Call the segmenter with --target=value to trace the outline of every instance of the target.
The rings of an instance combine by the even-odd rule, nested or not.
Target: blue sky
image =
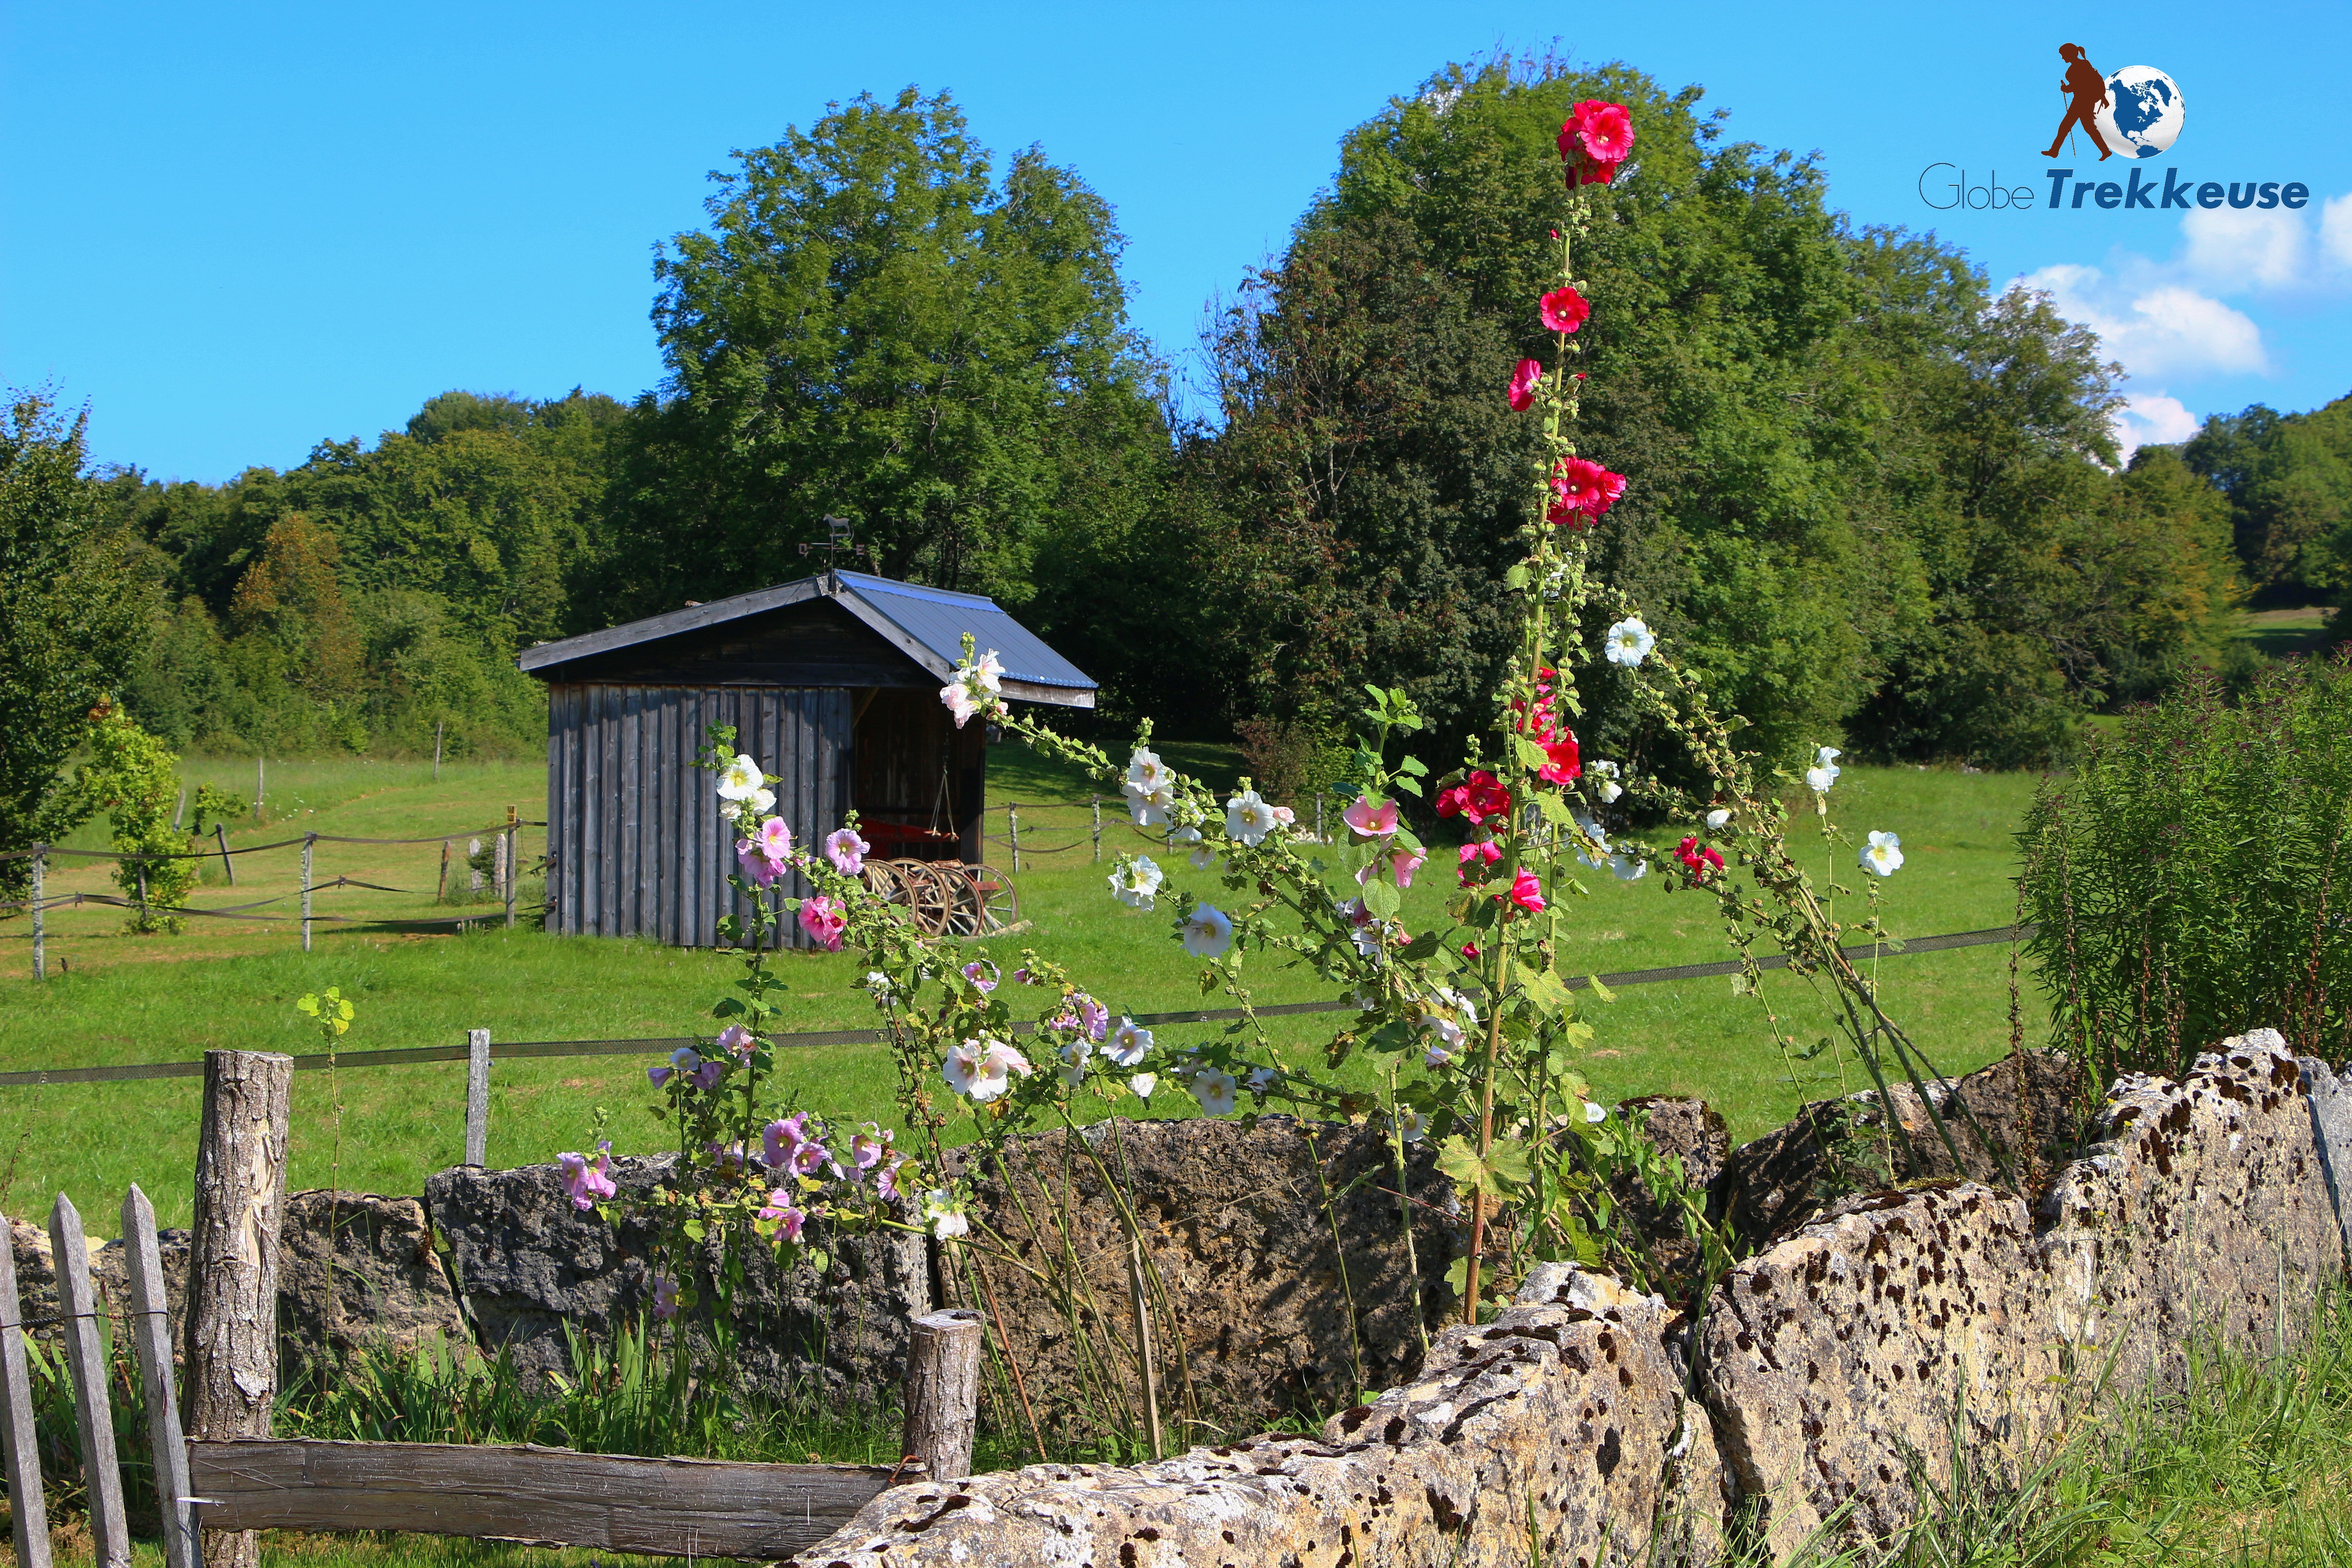
[[[2103,333],[2130,372],[2130,435],[2177,439],[2199,416],[2259,401],[2301,410],[2352,390],[2352,147],[2338,83],[2352,57],[2352,6],[1862,6],[1430,5],[948,5],[401,4],[172,5],[20,0],[0,11],[0,379],[89,406],[93,458],[212,481],[253,463],[292,466],[321,437],[373,437],[447,387],[556,396],[575,384],[629,397],[661,375],[647,313],[654,244],[700,221],[705,173],[862,89],[949,89],[999,154],[1033,142],[1087,178],[1119,212],[1136,322],[1171,355],[1188,350],[1204,300],[1282,245],[1288,225],[1332,173],[1339,137],[1447,60],[1553,43],[1582,60],[1625,59],[1672,88],[1698,82],[1738,137],[1823,155],[1832,201],[1862,221],[1930,228],[1967,247],[1998,281],[2025,275]],[[2178,144],[2143,167],[2214,181],[2302,181],[2313,195],[2302,211],[2047,211],[2042,150],[2059,123],[2059,42],[2079,42],[2102,69],[2154,65],[2179,81],[2188,115]],[[1921,173],[1942,163],[2036,193],[2029,210],[1935,212],[1921,201]]]

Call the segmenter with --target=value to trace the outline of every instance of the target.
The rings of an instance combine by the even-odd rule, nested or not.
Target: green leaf
[[[1531,578],[1526,564],[1512,565],[1506,573],[1504,584],[1507,589],[1518,590],[1526,588]]]
[[[1588,974],[1587,983],[1591,990],[1603,1002],[1613,1002],[1615,998],[1613,993],[1604,985],[1597,974]]]
[[[1366,910],[1378,918],[1384,920],[1395,916],[1401,909],[1401,896],[1398,889],[1392,884],[1375,878],[1364,886],[1362,895]]]
[[[1517,752],[1523,765],[1532,770],[1549,765],[1549,756],[1543,747],[1527,735],[1515,736]]]
[[[1546,1016],[1556,1015],[1571,1005],[1571,996],[1566,985],[1555,975],[1548,971],[1531,970],[1525,973],[1521,982],[1523,994],[1528,1005]]]

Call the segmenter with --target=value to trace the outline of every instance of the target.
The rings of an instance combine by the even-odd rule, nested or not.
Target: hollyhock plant
[[[764,774],[756,761],[747,754],[737,753],[720,769],[717,788],[719,798],[738,802],[751,800],[764,788]]]
[[[768,858],[781,863],[789,859],[792,851],[793,837],[789,826],[782,817],[771,816],[761,823],[755,838],[761,853]]]
[[[614,1197],[618,1189],[611,1175],[610,1143],[600,1144],[593,1159],[577,1152],[560,1153],[559,1163],[566,1190],[576,1209],[584,1212],[593,1209],[598,1200]]]
[[[1573,735],[1563,732],[1551,739],[1540,741],[1549,761],[1538,772],[1538,777],[1545,782],[1563,784],[1578,779],[1581,773],[1579,743]]]
[[[1394,801],[1374,801],[1369,796],[1360,796],[1358,800],[1344,810],[1343,818],[1356,837],[1367,839],[1392,835],[1396,831],[1399,807]]]
[[[781,1189],[771,1192],[768,1202],[758,1211],[757,1218],[778,1226],[780,1234],[792,1242],[799,1240],[807,1216],[794,1203],[793,1194]]]
[[[1818,795],[1824,795],[1834,785],[1842,772],[1835,760],[1843,753],[1839,748],[1822,746],[1818,749],[1816,763],[1805,772],[1804,777],[1808,787]]]
[[[763,889],[772,886],[782,878],[787,868],[786,861],[767,857],[756,839],[746,838],[736,841],[736,852],[739,864],[746,878],[757,887]]]
[[[1400,889],[1410,889],[1414,874],[1428,858],[1425,851],[1406,849],[1400,847],[1390,851],[1387,858],[1392,877]],[[1360,885],[1367,884],[1378,869],[1380,862],[1376,859],[1360,869],[1355,877]]]
[[[961,973],[975,989],[984,994],[994,992],[1001,981],[1001,970],[992,960],[981,959],[971,962],[962,967]]]
[[[1539,363],[1533,359],[1522,359],[1517,363],[1511,379],[1507,395],[1510,408],[1516,412],[1523,412],[1532,406],[1535,400],[1535,390],[1543,377]]]
[[[1465,885],[1475,880],[1483,880],[1486,868],[1502,859],[1502,846],[1491,839],[1464,843],[1457,851],[1457,880]]]
[[[1213,907],[1203,904],[1196,907],[1182,924],[1181,942],[1186,952],[1195,957],[1213,959],[1222,956],[1231,945],[1233,934],[1232,922],[1228,917]]]
[[[1108,1009],[1089,994],[1079,993],[1071,998],[1078,1023],[1089,1040],[1100,1041],[1105,1037],[1108,1020]]]
[[[1205,1069],[1193,1076],[1191,1090],[1206,1116],[1215,1117],[1232,1114],[1237,1104],[1237,1081],[1233,1075],[1215,1069]]]
[[[1165,881],[1164,873],[1149,856],[1139,855],[1119,857],[1108,879],[1109,889],[1120,903],[1147,911],[1154,907],[1157,893]]]
[[[1147,748],[1139,747],[1133,752],[1126,772],[1126,783],[1139,786],[1147,791],[1157,791],[1169,788],[1172,783],[1172,774],[1158,755]]]
[[[1522,868],[1517,872],[1508,898],[1510,902],[1529,914],[1540,913],[1547,908],[1538,877],[1531,868]]]
[[[773,1120],[762,1130],[762,1148],[766,1167],[772,1171],[782,1171],[789,1169],[798,1150],[807,1139],[808,1112],[800,1112],[791,1117]]]
[[[1148,1100],[1155,1091],[1158,1085],[1158,1075],[1151,1073],[1139,1073],[1131,1076],[1127,1081],[1127,1087],[1139,1098]]]
[[[1603,805],[1612,804],[1623,794],[1621,768],[1615,762],[1604,759],[1595,759],[1587,765],[1587,775]]]
[[[1139,826],[1165,825],[1169,820],[1168,813],[1174,801],[1173,787],[1164,781],[1155,786],[1130,780],[1123,785],[1123,793],[1127,795],[1133,822]]]
[[[1654,647],[1656,639],[1645,624],[1637,617],[1630,617],[1613,624],[1605,634],[1606,656],[1610,662],[1630,668],[1637,668]]]
[[[714,1041],[714,1045],[744,1061],[749,1061],[756,1047],[757,1040],[751,1031],[740,1025],[730,1025],[719,1033]]]
[[[651,1312],[656,1319],[666,1321],[674,1317],[678,1310],[679,1289],[676,1280],[667,1276],[656,1276],[652,1282]]]
[[[1471,772],[1463,784],[1439,792],[1435,806],[1439,816],[1460,816],[1473,826],[1481,826],[1490,818],[1506,816],[1511,808],[1511,795],[1495,773],[1482,769]]]
[[[1228,836],[1249,847],[1256,847],[1277,826],[1270,806],[1253,789],[1244,789],[1227,803],[1226,824]]]
[[[1551,487],[1556,500],[1546,515],[1554,523],[1582,525],[1600,520],[1623,493],[1626,480],[1600,464],[1581,458],[1571,457],[1561,459],[1555,470]]]
[[[1612,184],[1618,167],[1629,154],[1635,138],[1630,114],[1622,105],[1598,100],[1584,100],[1575,105],[1559,134],[1558,144],[1561,158],[1570,165],[1570,184]]]
[[[1582,295],[1573,287],[1564,285],[1543,295],[1539,302],[1539,314],[1544,328],[1556,332],[1575,333],[1590,317],[1591,310]]]
[[[922,1221],[929,1226],[934,1239],[944,1241],[968,1235],[970,1228],[968,1218],[957,1203],[953,1193],[947,1189],[932,1189],[925,1194],[921,1215]]]
[[[1725,863],[1720,854],[1711,847],[1705,846],[1694,836],[1685,837],[1677,847],[1676,856],[1696,881],[1703,881],[1713,872],[1721,870]]]
[[[828,835],[824,841],[824,852],[835,868],[845,876],[858,876],[863,871],[864,858],[873,847],[859,835],[855,827],[844,826]]]
[[[798,917],[801,929],[819,946],[828,952],[838,952],[842,948],[847,922],[845,909],[828,895],[814,895],[803,901]]]
[[[1106,1047],[1106,1054],[1113,1063],[1123,1068],[1136,1067],[1145,1059],[1153,1043],[1153,1032],[1136,1024],[1132,1018],[1123,1016],[1117,1030],[1111,1032]]]

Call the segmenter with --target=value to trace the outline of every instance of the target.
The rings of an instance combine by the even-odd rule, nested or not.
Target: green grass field
[[[337,984],[359,1002],[349,1049],[457,1044],[470,1026],[505,1041],[676,1037],[710,1029],[708,1009],[739,971],[733,958],[631,941],[554,937],[493,926],[459,934],[323,928],[307,956],[292,925],[197,921],[181,936],[121,934],[121,911],[89,908],[51,912],[48,981],[32,982],[27,922],[0,922],[0,1070],[194,1058],[208,1047],[318,1050],[291,1004],[301,993]],[[1008,746],[992,753],[992,832],[1003,831],[1003,802],[1020,802],[1024,840],[1055,852],[1026,855],[1017,884],[1030,931],[972,945],[1006,961],[1032,943],[1120,1010],[1155,1013],[1201,1005],[1194,967],[1168,935],[1168,916],[1117,906],[1091,858],[1084,784]],[[185,1223],[198,1109],[197,1079],[0,1089],[0,1210],[39,1215],[61,1189],[104,1231],[131,1180],[148,1190],[164,1224]],[[1718,1104],[1742,1139],[1779,1124],[1801,1100],[1838,1091],[1842,1079],[1824,1057],[1797,1083],[1769,1044],[1757,1006],[1719,978],[1625,989],[1598,1015],[1589,1074],[1600,1094],[1696,1093]],[[2024,776],[1855,767],[1839,784],[1838,817],[1851,832],[1889,827],[1902,834],[1909,864],[1888,886],[1892,926],[1915,935],[1998,926],[2012,917],[2011,828],[2034,785]],[[462,1157],[463,1065],[456,1062],[297,1076],[292,1179],[296,1184],[415,1194],[426,1174]],[[543,771],[516,764],[449,767],[434,785],[429,763],[274,763],[266,823],[243,827],[231,843],[265,843],[309,831],[354,837],[419,838],[543,814]],[[639,1058],[611,1057],[504,1062],[495,1068],[489,1157],[498,1165],[537,1162],[582,1144],[593,1107],[611,1108],[622,1150],[659,1148]],[[1886,959],[1881,977],[1891,1006],[1946,1068],[1980,1066],[2009,1046],[2006,946]],[[1711,904],[1601,876],[1571,904],[1580,930],[1566,955],[1577,971],[1612,972],[1726,957]],[[383,917],[435,915],[439,847],[320,844],[316,878],[343,875],[406,892],[336,889],[317,894],[319,910]],[[892,1075],[881,1047],[795,1051],[789,1068],[799,1100],[839,1118],[892,1120]],[[856,955],[786,954],[795,1030],[871,1026]],[[285,896],[299,887],[299,849],[240,858],[236,888],[221,884],[216,861],[192,901],[198,907]],[[1268,968],[1258,975],[1262,1001],[1322,999],[1312,975]],[[110,861],[82,861],[50,877],[49,891],[107,890]],[[251,791],[251,763],[191,763],[186,775]],[[1412,889],[1408,918],[1432,919],[1452,879],[1439,873]],[[1214,748],[1170,749],[1197,772],[1230,777],[1234,760]],[[1108,808],[1104,855],[1150,845]],[[1332,1019],[1282,1020],[1285,1042],[1319,1046]],[[1166,856],[1174,881],[1223,899],[1213,879]],[[1773,982],[1775,1005],[1811,1018],[1800,982]],[[1858,885],[1852,850],[1822,850],[1819,867]],[[1192,1114],[1190,1100],[1163,1091],[1153,1114]],[[534,828],[525,833],[526,865],[541,848]],[[2041,1009],[2028,992],[2029,1032]]]

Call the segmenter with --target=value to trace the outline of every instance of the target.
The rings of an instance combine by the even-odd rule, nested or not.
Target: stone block
[[[449,1244],[448,1260],[467,1317],[485,1351],[506,1350],[527,1374],[569,1370],[566,1327],[590,1346],[608,1346],[622,1325],[648,1312],[656,1235],[651,1226],[634,1218],[616,1227],[572,1205],[555,1164],[495,1172],[458,1166],[428,1178],[426,1207]],[[903,1382],[908,1319],[930,1310],[929,1256],[925,1239],[908,1233],[828,1237],[814,1224],[808,1235],[824,1242],[828,1266],[780,1268],[763,1247],[748,1254],[745,1279],[732,1300],[736,1374],[753,1391],[883,1405],[896,1400]],[[619,1159],[614,1169],[623,1201],[640,1196],[672,1169],[672,1157]],[[704,1318],[718,1308],[708,1278],[715,1240],[697,1272]]]
[[[1181,1354],[1160,1346],[1162,1405],[1174,1433],[1189,1404],[1210,1432],[1249,1432],[1299,1410],[1328,1410],[1410,1375],[1421,1360],[1421,1326],[1401,1230],[1394,1158],[1385,1138],[1372,1129],[1317,1123],[1312,1139],[1295,1118],[1268,1116],[1247,1121],[1102,1121],[1074,1142],[1059,1132],[1012,1142],[1010,1182],[976,1148],[951,1152],[948,1170],[974,1180],[977,1220],[1045,1279],[967,1246],[957,1267],[942,1266],[942,1285],[951,1304],[992,1310],[963,1268],[983,1275],[1002,1309],[1006,1334],[1042,1420],[1087,1427],[1106,1405],[1130,1412],[1142,1406],[1133,1360],[1127,1240],[1108,1194],[1114,1184],[1130,1206],[1181,1340]],[[1423,1321],[1433,1324],[1451,1297],[1443,1277],[1457,1245],[1451,1184],[1434,1173],[1427,1146],[1416,1146],[1408,1163]]]
[[[289,1195],[280,1235],[278,1307],[281,1386],[292,1387],[307,1374],[331,1379],[337,1365],[365,1347],[405,1355],[430,1338],[464,1342],[468,1334],[455,1291],[436,1251],[433,1229],[419,1199],[313,1190]]]
[[[1743,1493],[1762,1500],[1764,1535],[1777,1562],[1845,1506],[1841,1529],[1880,1539],[1913,1518],[1915,1464],[1937,1485],[1949,1481],[1956,1438],[1981,1469],[2014,1482],[2057,1426],[2067,1363],[2050,1300],[2050,1278],[2026,1204],[1981,1185],[1947,1181],[1928,1188],[1861,1198],[1734,1268],[1720,1287],[1703,1330],[1705,1384],[1724,1453]]]
[[[1599,1568],[1659,1568],[1720,1562],[1725,1491],[1703,1411],[1688,1406],[1659,1339],[1669,1322],[1665,1303],[1591,1277],[1568,1281],[1555,1272],[1529,1283],[1550,1300],[1511,1307],[1490,1324],[1443,1331],[1420,1378],[1328,1422],[1318,1437],[1262,1437],[1136,1468],[1043,1465],[941,1486],[909,1485],[887,1491],[835,1535],[792,1559],[786,1568],[901,1568],[997,1563],[1176,1568],[1180,1565],[1378,1563],[1382,1568],[1479,1568],[1537,1562]]]

